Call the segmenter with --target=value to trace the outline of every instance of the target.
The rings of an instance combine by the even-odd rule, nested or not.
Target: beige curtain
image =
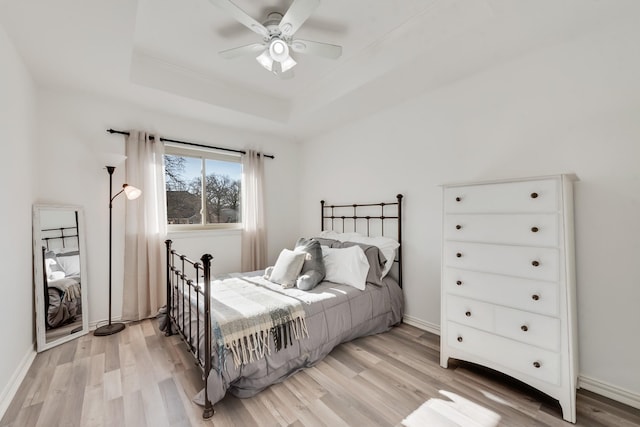
[[[165,198],[163,146],[158,137],[151,141],[151,135],[144,132],[132,131],[126,139],[126,182],[141,189],[143,194],[136,200],[127,201],[125,223],[125,251],[123,305],[123,319],[138,320],[155,316],[161,306],[165,304],[166,297],[164,273],[164,256],[163,243],[166,236],[166,207]]]
[[[247,150],[242,159],[243,172],[242,189],[242,219],[243,223],[242,236],[242,246],[241,267],[243,272],[247,272],[266,268],[266,233],[265,226],[263,189],[264,171],[264,157],[254,150]]]

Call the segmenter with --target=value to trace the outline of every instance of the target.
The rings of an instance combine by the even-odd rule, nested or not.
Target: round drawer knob
[[[540,298],[540,296],[536,294],[534,294],[533,293],[532,298],[534,301],[538,301]]]
[[[455,229],[456,228],[458,230],[462,229],[462,226],[460,225],[456,225]]]
[[[538,198],[538,193],[534,192],[530,194],[530,197],[534,199]]]
[[[462,342],[463,340],[464,339],[460,336],[458,336],[457,339],[458,342]]]
[[[539,228],[534,226],[534,227],[531,228],[531,232],[536,233],[539,231]]]
[[[533,361],[533,366],[536,368],[540,368],[541,366],[540,362],[536,361],[534,363]]]
[[[462,281],[458,280],[457,282],[456,280],[456,285],[461,286],[462,285]]]
[[[533,261],[532,261],[531,265],[535,267],[538,267],[540,265],[539,261],[535,260]]]
[[[526,325],[522,325],[521,328],[521,329],[523,332],[527,332],[528,331],[528,327]]]
[[[466,317],[470,317],[471,316],[471,312],[470,311],[466,311],[465,314]]]
[[[455,198],[456,202],[461,202],[462,198],[461,200],[461,197],[457,197]]]
[[[462,258],[462,255],[459,251],[457,254],[456,252],[456,257],[460,258],[461,256]]]

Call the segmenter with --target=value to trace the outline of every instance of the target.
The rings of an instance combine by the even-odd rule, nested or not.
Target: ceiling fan
[[[292,57],[290,52],[315,55],[333,59],[339,58],[342,53],[342,46],[293,38],[295,33],[319,5],[321,0],[294,0],[287,12],[283,15],[277,12],[273,12],[269,14],[266,21],[262,23],[258,22],[229,0],[208,0],[214,5],[225,11],[242,24],[262,37],[262,42],[254,43],[218,52],[222,57],[228,59],[251,54],[257,54],[256,59],[263,67],[281,78],[290,78],[294,75],[292,69],[297,63]]]

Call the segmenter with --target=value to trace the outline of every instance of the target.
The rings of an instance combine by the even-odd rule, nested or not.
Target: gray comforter
[[[56,328],[75,321],[76,316],[81,315],[81,299],[80,295],[81,291],[79,277],[75,276],[49,281],[47,290],[48,294],[46,311],[47,323],[47,328]]]
[[[402,291],[394,280],[388,277],[383,280],[383,287],[367,284],[364,292],[346,285],[323,282],[311,291],[302,291],[295,288],[285,289],[258,276],[247,278],[270,288],[275,292],[280,292],[300,300],[304,306],[309,337],[299,341],[279,351],[273,351],[258,361],[236,367],[229,356],[220,373],[212,368],[208,378],[208,394],[213,405],[223,398],[227,391],[240,398],[250,397],[271,385],[282,381],[301,369],[312,366],[330,353],[332,349],[341,343],[360,337],[386,331],[401,321],[404,305]],[[204,404],[204,394],[203,389],[193,400],[199,404]],[[214,351],[212,367],[218,367],[218,356]]]

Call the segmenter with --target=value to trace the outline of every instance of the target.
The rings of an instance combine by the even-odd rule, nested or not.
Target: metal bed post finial
[[[325,201],[323,200],[320,201],[321,205],[321,231],[324,231],[324,218],[325,220],[324,211],[324,207]]]

